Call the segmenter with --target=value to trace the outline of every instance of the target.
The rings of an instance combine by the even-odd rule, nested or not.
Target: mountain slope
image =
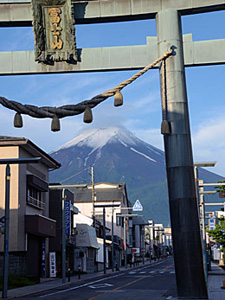
[[[52,172],[50,178],[50,182],[77,183],[91,183],[90,166],[94,166],[95,182],[103,181],[110,182],[126,182],[129,199],[133,204],[138,197],[144,207],[143,213],[148,219],[152,218],[157,223],[163,223],[168,226],[169,220],[169,213],[167,191],[165,163],[164,156],[164,152],[139,139],[127,130],[115,127],[100,129],[94,129],[86,131],[51,153],[51,156],[62,164],[61,168]],[[211,182],[221,180],[221,177],[205,170],[200,171],[201,178],[206,182],[209,177]]]

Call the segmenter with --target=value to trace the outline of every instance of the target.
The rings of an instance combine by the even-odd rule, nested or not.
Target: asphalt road
[[[135,269],[128,269],[124,272],[120,272],[104,276],[100,278],[86,280],[81,283],[77,282],[66,286],[35,294],[21,298],[16,298],[27,300],[32,299],[47,300],[59,300],[63,299],[70,300],[119,300],[119,299],[126,300],[126,299],[133,300],[145,300],[150,299],[154,300],[171,299],[176,296],[175,279],[175,273],[174,269],[173,258],[171,257],[164,260],[158,261],[151,265],[142,265]]]

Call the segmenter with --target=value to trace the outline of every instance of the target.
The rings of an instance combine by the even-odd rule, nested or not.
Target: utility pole
[[[65,188],[63,188],[62,191],[62,224],[62,283],[65,283],[66,281],[66,241],[65,224],[65,200],[66,202]]]
[[[92,190],[92,205],[93,211],[92,215],[93,221],[93,226],[95,229],[95,206],[96,196],[94,184],[94,168],[95,167],[91,166],[91,174]]]
[[[104,274],[106,274],[106,235],[105,220],[105,207],[103,207],[103,244],[104,242],[103,246],[104,262]]]
[[[139,215],[135,214],[117,214],[117,217],[121,217],[123,218],[124,228],[124,252],[125,264],[126,269],[127,267],[127,254],[126,239],[126,218],[129,217],[136,217]]]
[[[99,204],[95,205],[94,203],[94,208],[103,208],[103,247],[104,263],[104,274],[106,274],[106,236],[105,219],[105,209],[107,208],[111,208],[118,207],[121,205],[119,204],[102,204],[104,205]],[[112,239],[112,243],[114,242]],[[113,227],[113,224],[112,225]]]
[[[125,268],[127,268],[127,253],[126,238],[126,216],[123,217],[124,229],[124,248],[125,262]]]
[[[112,208],[112,215],[111,219],[112,225],[112,239],[111,237],[112,241],[112,272],[114,272],[114,208]]]

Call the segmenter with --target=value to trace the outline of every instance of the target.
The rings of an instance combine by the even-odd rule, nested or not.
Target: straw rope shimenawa
[[[169,57],[173,52],[172,48],[171,50],[164,52],[163,55],[141,70],[128,79],[122,82],[115,87],[103,93],[96,96],[89,100],[86,100],[74,105],[66,105],[58,107],[50,107],[46,106],[38,107],[39,106],[25,104],[25,105],[15,101],[9,100],[3,97],[0,97],[0,104],[4,106],[9,109],[16,111],[16,114],[14,120],[14,127],[22,127],[23,125],[21,114],[28,115],[35,118],[52,118],[52,131],[60,131],[60,126],[59,119],[65,117],[72,116],[84,113],[84,122],[88,123],[92,122],[92,113],[91,109],[93,108],[110,97],[115,95],[114,105],[119,106],[123,104],[123,99],[122,95],[120,91],[129,84],[130,84],[142,75],[152,68],[161,61]]]

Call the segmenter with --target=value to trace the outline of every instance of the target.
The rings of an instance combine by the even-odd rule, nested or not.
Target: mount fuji
[[[60,182],[65,184],[80,183],[91,183],[90,166],[94,167],[94,182],[125,182],[127,187],[128,195],[129,200],[133,203],[139,199],[144,208],[142,214],[147,218],[152,219],[157,223],[162,223],[166,226],[170,223],[169,218],[169,208],[167,192],[165,159],[163,151],[141,140],[125,129],[117,127],[108,127],[110,128],[92,129],[85,131],[57,149],[50,154],[54,159],[61,163],[62,167],[50,173],[50,182]],[[201,169],[200,172],[200,178],[207,182],[216,182],[224,178],[211,172]]]

